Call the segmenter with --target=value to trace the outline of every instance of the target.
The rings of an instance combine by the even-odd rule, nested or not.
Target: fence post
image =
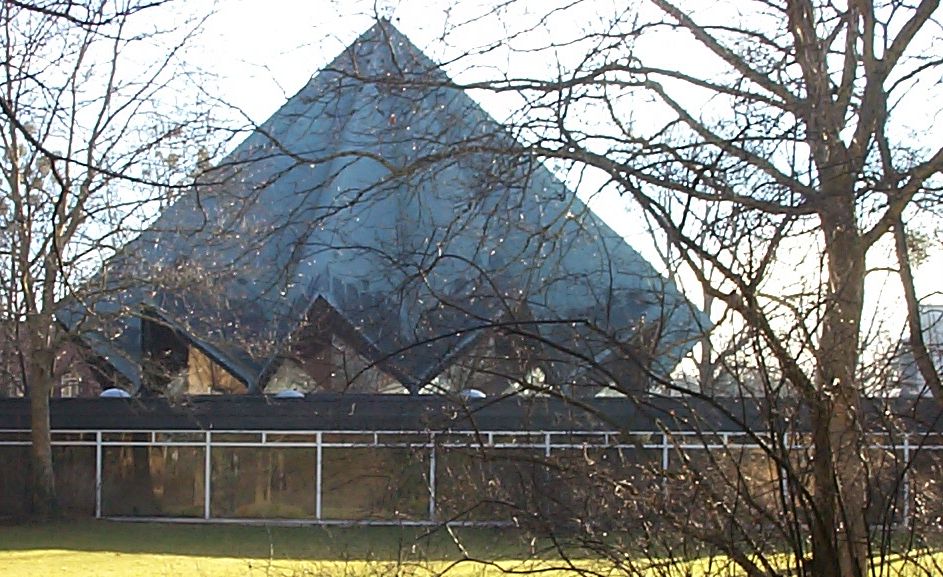
[[[212,472],[211,468],[212,464],[211,457],[211,431],[205,431],[204,436],[204,504],[203,519],[208,520],[211,516],[211,482]]]
[[[669,466],[669,443],[667,433],[662,432],[662,468],[664,473],[667,473]]]
[[[663,494],[666,499],[669,498],[669,480],[668,476],[669,464],[669,442],[667,433],[662,432],[662,441],[661,445],[662,453],[661,463],[662,471],[662,477],[661,481]]]
[[[323,449],[322,445],[323,441],[323,434],[319,430],[316,434],[316,459],[315,482],[316,486],[315,491],[316,492],[315,499],[315,512],[317,520],[322,520],[322,461]]]
[[[904,458],[904,470],[902,478],[903,488],[903,505],[902,526],[907,527],[911,525],[910,513],[911,515],[910,500],[911,495],[910,486],[911,450],[910,450],[909,433],[904,433],[904,440],[903,448]]]
[[[436,476],[436,435],[433,431],[430,435],[430,454],[429,477],[429,502],[428,515],[431,522],[436,521],[436,485],[437,481]]]
[[[102,474],[103,462],[102,439],[102,432],[97,430],[95,434],[96,442],[96,448],[95,483],[95,518],[99,520],[102,516]]]

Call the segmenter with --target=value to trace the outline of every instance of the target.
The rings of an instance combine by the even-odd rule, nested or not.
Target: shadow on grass
[[[0,526],[0,551],[61,550],[127,553],[160,554],[268,559],[398,561],[443,561],[460,559],[464,554],[447,530],[389,527],[284,527],[168,524],[100,521],[74,521],[49,523]],[[534,546],[521,531],[511,528],[476,528],[455,530],[455,535],[469,555],[493,560],[530,558],[535,555]]]

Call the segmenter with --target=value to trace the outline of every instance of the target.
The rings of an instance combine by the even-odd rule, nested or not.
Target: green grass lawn
[[[81,521],[34,525],[0,526],[0,553],[43,549],[49,547],[86,552],[105,552],[125,554],[170,554],[201,557],[242,557],[259,559],[340,560],[395,560],[407,553],[439,559],[451,559],[462,554],[445,530],[431,532],[418,528],[378,527],[275,527],[218,524],[202,525],[93,521]],[[524,544],[510,540],[511,532],[488,530],[465,530],[461,534],[462,542],[489,555],[517,556]]]
[[[513,530],[468,529],[455,532],[461,548],[447,531],[389,527],[276,527],[217,525],[169,525],[146,523],[70,522],[39,525],[0,526],[0,576],[22,577],[38,575],[125,577],[140,575],[171,575],[175,577],[284,575],[288,576],[341,575],[378,577],[388,575],[431,575],[445,571],[457,576],[501,574],[503,569],[549,568],[547,557],[536,551],[534,545]],[[466,561],[466,556],[495,561],[498,565]]]
[[[549,544],[534,543],[514,529],[463,529],[453,533],[462,547],[445,529],[430,533],[423,529],[384,527],[275,527],[220,525],[172,525],[89,521],[34,525],[0,526],[0,577],[25,577],[34,575],[124,577],[151,575],[180,577],[241,576],[337,576],[346,577],[425,576],[483,577],[534,572],[535,577],[555,577],[585,569],[598,576],[625,574],[612,564],[583,554],[570,561],[562,560]],[[669,571],[652,567],[648,573],[654,576],[736,575],[723,557],[693,559],[677,564]],[[905,566],[898,558],[884,575],[930,576],[943,566],[943,554],[915,553],[913,558],[928,569],[919,570],[914,562]]]

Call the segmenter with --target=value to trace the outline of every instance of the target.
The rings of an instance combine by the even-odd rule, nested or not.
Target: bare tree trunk
[[[812,560],[813,574],[817,576],[838,575],[837,558],[834,529],[836,516],[835,508],[836,494],[832,463],[833,457],[828,422],[832,410],[830,402],[812,402],[813,448],[814,452],[813,465],[814,493],[815,503],[812,511],[811,544],[813,556]]]
[[[814,457],[815,510],[817,525],[813,531],[814,571],[816,576],[865,577],[868,567],[868,535],[865,511],[867,488],[866,465],[858,416],[860,412],[860,390],[856,382],[860,317],[863,305],[865,261],[851,206],[838,205],[822,216],[828,260],[829,297],[822,320],[822,334],[818,354],[818,398],[813,400],[812,426],[815,438]]]
[[[52,388],[52,356],[46,351],[34,351],[30,366],[30,372],[27,376],[31,411],[31,497],[33,516],[38,519],[48,519],[57,516],[59,512],[53,464],[50,421],[50,396]]]
[[[907,314],[910,346],[917,366],[924,381],[938,401],[943,403],[943,385],[924,340],[919,311],[919,304],[917,299],[905,229],[902,218],[898,216],[894,225],[894,233],[897,257],[899,264],[899,274],[904,292]]]

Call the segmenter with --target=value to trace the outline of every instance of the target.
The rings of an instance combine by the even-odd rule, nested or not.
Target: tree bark
[[[827,300],[823,316],[821,339],[818,350],[817,399],[812,399],[812,423],[815,440],[814,452],[815,518],[813,530],[814,574],[818,576],[865,577],[868,569],[868,533],[865,513],[867,489],[866,465],[862,433],[858,421],[860,410],[860,391],[856,381],[860,322],[863,306],[865,266],[865,254],[855,221],[854,208],[846,195],[821,215],[828,259],[828,280]]]
[[[50,418],[50,397],[52,389],[52,356],[46,351],[35,351],[29,364],[31,371],[27,374],[31,413],[31,497],[32,513],[35,518],[42,520],[56,517],[59,513],[52,453]]]

